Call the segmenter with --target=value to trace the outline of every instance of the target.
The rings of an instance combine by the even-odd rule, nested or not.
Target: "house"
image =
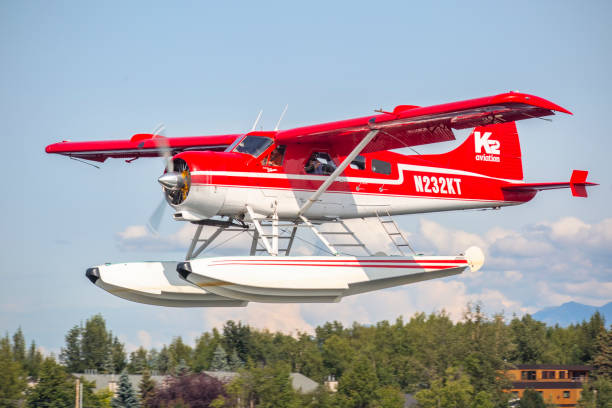
[[[593,366],[576,365],[524,364],[516,365],[516,369],[507,370],[508,377],[512,383],[512,387],[510,391],[516,398],[521,398],[526,389],[533,389],[541,394],[545,402],[549,403],[553,403],[560,407],[576,407],[584,382],[588,381],[589,373],[593,370]]]

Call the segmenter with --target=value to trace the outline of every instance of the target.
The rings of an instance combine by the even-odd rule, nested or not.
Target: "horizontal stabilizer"
[[[572,175],[569,182],[530,183],[526,183],[510,185],[502,187],[503,190],[508,191],[520,191],[524,192],[533,191],[539,191],[566,188],[570,188],[573,196],[580,197],[587,197],[586,187],[599,185],[597,183],[587,182],[588,171],[577,170],[573,170]]]

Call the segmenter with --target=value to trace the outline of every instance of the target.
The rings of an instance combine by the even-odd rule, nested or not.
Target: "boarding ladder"
[[[408,255],[405,250],[407,248],[415,255],[417,254],[409,243],[406,237],[397,225],[393,218],[388,211],[389,210],[385,210],[382,214],[376,211],[376,215],[384,231],[388,236],[391,241],[400,253],[400,254],[404,256]]]
[[[342,219],[337,218],[325,225],[337,225],[342,228],[329,231],[319,229],[319,233],[328,240],[330,247],[337,248],[343,247],[348,248],[360,248],[369,255],[373,254],[359,238],[345,223]],[[340,253],[336,253],[333,255],[337,255]]]

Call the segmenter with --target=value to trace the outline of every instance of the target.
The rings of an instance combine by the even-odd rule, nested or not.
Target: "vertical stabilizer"
[[[493,177],[514,180],[522,180],[523,176],[520,144],[515,122],[505,123],[476,127],[465,141],[453,151],[438,155],[419,156],[422,158],[449,168],[473,172]]]

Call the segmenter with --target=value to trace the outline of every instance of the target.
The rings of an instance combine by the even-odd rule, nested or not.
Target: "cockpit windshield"
[[[234,149],[235,152],[246,153],[251,155],[257,157],[263,153],[273,142],[272,138],[267,137],[257,136],[246,136]]]

